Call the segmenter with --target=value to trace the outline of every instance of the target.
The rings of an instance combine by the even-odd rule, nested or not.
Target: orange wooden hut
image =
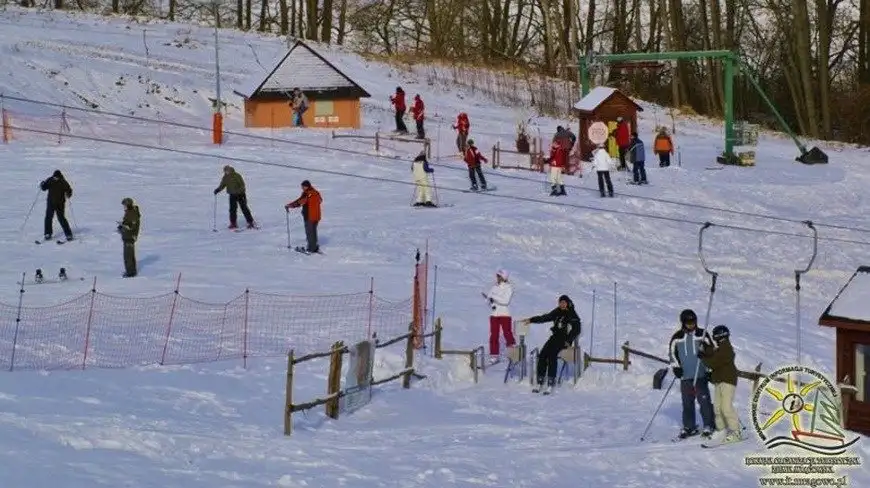
[[[614,87],[598,86],[593,89],[584,97],[573,106],[574,112],[579,118],[579,126],[577,135],[579,140],[581,158],[585,160],[589,159],[595,146],[588,138],[587,132],[589,127],[592,123],[600,121],[606,124],[616,121],[617,117],[621,117],[629,122],[631,131],[637,132],[637,113],[644,110],[629,97]]]
[[[362,121],[360,99],[370,97],[369,93],[324,57],[299,39],[271,68],[266,76],[252,79],[246,86],[233,92],[244,98],[245,126],[253,128],[269,128],[288,127],[293,125],[293,113],[289,102],[294,88],[300,88],[309,100],[309,108],[303,115],[303,122],[306,127],[350,128],[360,128]]]

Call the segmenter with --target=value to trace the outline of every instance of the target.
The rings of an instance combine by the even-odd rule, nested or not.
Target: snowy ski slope
[[[369,142],[331,138],[328,131],[245,131],[234,87],[263,72],[253,54],[267,67],[285,46],[281,39],[221,31],[223,96],[230,102],[228,129],[278,140],[230,136],[223,147],[212,147],[208,132],[67,110],[71,134],[188,151],[179,153],[78,139],[22,132],[0,150],[5,200],[0,220],[2,303],[17,303],[20,273],[65,266],[84,281],[28,288],[27,306],[53,305],[87,292],[94,276],[102,293],[125,296],[152,296],[170,292],[179,272],[186,297],[223,303],[247,288],[285,294],[366,292],[371,276],[380,297],[408,298],[414,250],[428,241],[433,263],[438,265],[437,314],[445,319],[447,347],[471,347],[487,342],[487,308],[480,298],[498,267],[510,269],[517,292],[512,308],[518,318],[549,310],[562,292],[574,297],[584,322],[583,345],[597,356],[612,356],[614,340],[663,356],[681,308],[706,312],[709,282],[696,257],[699,222],[714,222],[706,238],[709,265],[720,273],[711,321],[729,325],[742,370],[764,361],[764,371],[795,360],[794,270],[804,266],[812,246],[809,239],[732,229],[727,226],[806,234],[802,224],[765,219],[747,213],[866,229],[867,150],[823,144],[832,164],[809,167],[794,163],[795,147],[779,135],[762,135],[755,168],[707,170],[721,146],[721,127],[686,119],[676,122],[683,166],[663,169],[648,163],[649,187],[626,186],[624,173],[615,176],[617,199],[599,199],[594,179],[568,177],[568,198],[547,197],[542,174],[488,170],[487,179],[499,192],[485,195],[461,193],[468,185],[464,165],[453,157],[452,119],[459,110],[468,111],[479,147],[511,143],[515,121],[525,113],[470,97],[462,87],[428,86],[424,66],[409,74],[338,51],[326,52],[374,96],[364,101],[365,133],[391,129],[388,96],[397,84],[426,100],[440,201],[454,206],[432,210],[411,208],[410,158],[416,146],[387,141],[378,157]],[[378,389],[370,406],[337,422],[324,420],[320,409],[296,417],[294,436],[282,437],[283,358],[250,360],[247,370],[236,363],[59,372],[12,372],[0,376],[0,486],[129,487],[432,487],[453,486],[609,488],[683,487],[688,483],[714,488],[756,486],[760,471],[743,468],[743,455],[764,449],[752,442],[712,451],[667,442],[679,428],[679,396],[673,392],[644,443],[637,441],[662,395],[648,387],[655,365],[638,359],[627,373],[595,364],[575,388],[564,386],[551,398],[534,397],[525,384],[502,385],[500,365],[475,386],[462,361],[422,359],[421,370],[429,376],[406,392],[391,386]],[[83,108],[85,98],[103,110],[208,127],[214,87],[212,30],[190,26],[9,9],[0,14],[0,94]],[[822,237],[815,267],[803,280],[803,363],[830,373],[833,369],[834,333],[814,325],[817,317],[856,267],[864,264],[870,232],[818,226]],[[43,196],[20,233],[38,182],[60,168],[74,185],[73,215],[82,240],[62,246],[32,244],[41,234]],[[325,197],[321,256],[307,257],[287,250],[283,204],[296,196],[302,179],[310,179]],[[263,229],[237,234],[226,232],[225,194],[218,197],[218,234],[212,233],[213,190],[224,164],[233,164],[246,178],[251,207]],[[143,212],[139,278],[124,280],[116,225],[125,196],[136,198]],[[61,109],[4,99],[4,107],[25,127],[56,132]],[[299,376],[299,394],[307,399],[323,391],[325,367]],[[377,361],[376,377],[402,370],[401,358],[389,351]],[[645,105],[640,134],[650,143],[657,108]],[[870,472],[865,467],[848,471],[853,486],[870,486]],[[534,123],[547,138],[562,121],[537,118]],[[747,423],[748,384],[738,387],[740,412]],[[293,243],[303,242],[300,218],[292,214]],[[594,342],[590,345],[593,289],[596,295]],[[543,327],[528,338],[536,346],[548,336]],[[618,318],[614,319],[613,283],[618,282]],[[870,445],[866,441],[857,450],[866,458]]]

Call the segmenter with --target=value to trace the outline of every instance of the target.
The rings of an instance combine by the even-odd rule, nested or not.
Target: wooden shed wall
[[[306,127],[340,128],[361,128],[360,100],[356,98],[345,98],[343,99],[335,99],[309,100],[310,107],[303,116],[303,121]],[[265,100],[261,99],[246,99],[245,104],[245,126],[253,128],[270,128],[291,127],[293,123],[293,114],[288,102],[280,99]]]
[[[591,113],[582,113],[579,115],[578,134],[580,141],[581,159],[588,159],[591,155],[594,145],[588,138],[587,132],[590,125],[597,121],[605,123],[616,120],[617,117],[622,117],[628,121],[630,126],[630,132],[637,132],[637,107],[631,100],[624,96],[614,95],[609,98]]]
[[[870,331],[861,331],[837,329],[836,338],[836,354],[837,382],[841,382],[847,375],[853,383],[862,379],[857,378],[855,346],[859,344],[870,346]],[[846,417],[846,428],[870,436],[870,398],[865,398],[865,402],[850,401]],[[870,395],[869,391],[864,395]]]

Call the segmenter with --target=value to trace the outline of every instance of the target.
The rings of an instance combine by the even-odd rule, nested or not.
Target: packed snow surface
[[[213,147],[208,129],[215,90],[213,32],[209,28],[7,8],[0,16],[0,93],[12,124],[42,132],[13,131],[11,143],[0,148],[5,204],[0,220],[3,321],[3,341],[10,341],[20,298],[25,309],[57,305],[96,292],[117,297],[144,298],[173,293],[180,273],[179,295],[218,308],[246,291],[286,296],[367,293],[373,280],[376,297],[400,303],[411,295],[415,251],[430,246],[429,310],[443,319],[445,348],[472,349],[488,341],[487,305],[481,298],[499,268],[508,268],[517,293],[511,308],[518,318],[548,311],[563,292],[574,298],[584,323],[582,347],[596,357],[621,357],[621,343],[661,356],[683,307],[706,317],[710,282],[697,257],[699,223],[712,222],[703,242],[708,266],[719,275],[710,321],[730,326],[739,368],[769,370],[795,361],[796,329],[794,271],[807,265],[813,244],[801,220],[815,220],[822,236],[814,266],[801,280],[802,363],[834,376],[834,330],[817,326],[815,320],[856,268],[866,263],[869,170],[866,150],[819,143],[832,157],[828,166],[795,164],[796,148],[776,134],[762,134],[755,168],[710,168],[722,144],[721,126],[681,117],[675,123],[680,165],[660,169],[648,153],[649,186],[628,186],[626,173],[614,173],[617,198],[600,200],[594,177],[567,177],[567,197],[552,198],[542,173],[486,169],[496,193],[470,194],[465,166],[456,156],[451,124],[459,110],[469,113],[473,137],[486,155],[497,141],[511,148],[516,122],[529,114],[496,105],[463,86],[429,86],[426,65],[407,72],[315,44],[373,96],[363,101],[365,135],[393,130],[388,97],[398,84],[426,101],[440,209],[411,208],[410,160],[420,149],[418,144],[385,140],[377,153],[371,140],[334,138],[329,130],[244,130],[242,101],[230,91],[248,82],[286,47],[282,39],[230,31],[220,31],[223,98],[228,104],[227,143]],[[286,346],[309,352],[368,334],[366,320],[336,328],[341,337],[317,336],[324,314],[343,314],[342,298],[322,298],[317,306],[259,311],[263,322],[289,324],[286,339],[261,356],[204,364],[138,365],[117,369],[43,370],[25,367],[0,376],[0,486],[128,487],[466,487],[639,488],[701,485],[710,488],[756,487],[762,471],[743,467],[744,455],[766,451],[756,440],[713,450],[668,441],[680,427],[679,393],[671,392],[644,442],[638,440],[663,395],[650,387],[656,363],[635,357],[627,373],[614,365],[594,364],[575,387],[565,382],[552,397],[533,396],[527,384],[503,383],[504,362],[487,370],[476,385],[464,358],[417,356],[417,369],[427,376],[404,391],[397,382],[376,389],[371,404],[334,422],[319,408],[294,416],[292,437],[282,436]],[[68,212],[79,240],[63,245],[33,243],[41,237],[44,200],[36,185],[57,168],[65,173],[75,189]],[[283,210],[308,178],[325,197],[320,239],[325,255],[306,256],[287,249],[287,221],[292,245],[303,244],[300,215]],[[226,230],[226,194],[212,195],[226,163],[244,175],[250,204],[261,230],[234,233]],[[122,280],[121,242],[115,230],[124,196],[136,199],[144,216],[138,251],[139,277]],[[325,393],[327,368],[321,361],[297,369],[295,397],[302,402]],[[378,351],[374,377],[386,377],[404,369],[401,344]],[[53,275],[63,265],[76,280],[21,288],[15,282],[38,267]],[[665,110],[644,103],[639,131],[650,146],[656,124],[670,124]],[[69,354],[52,341],[69,321],[52,314],[59,327],[28,354]],[[88,108],[192,125],[202,130],[117,118],[76,109]],[[531,130],[547,139],[563,120],[534,117]],[[749,382],[739,384],[737,401],[743,422],[748,424]],[[870,486],[870,469],[846,470],[853,486]],[[128,320],[153,321],[158,316],[131,304]],[[549,334],[541,325],[526,339],[539,346]],[[113,344],[135,345],[137,338],[120,335]],[[764,219],[752,214],[777,215],[795,222]],[[866,457],[869,444],[863,439],[855,452]],[[189,319],[210,325],[207,313]],[[27,103],[22,98],[51,102],[57,106]],[[64,121],[70,134],[57,137]],[[5,347],[2,362],[12,364]]]

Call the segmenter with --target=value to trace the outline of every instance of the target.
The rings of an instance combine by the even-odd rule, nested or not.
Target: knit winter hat
[[[497,269],[496,275],[501,277],[506,280],[510,279],[509,278],[509,273],[507,270],[503,269],[499,269],[498,271]]]
[[[63,176],[60,170],[55,170],[53,173],[53,177],[59,178],[63,178]]]

